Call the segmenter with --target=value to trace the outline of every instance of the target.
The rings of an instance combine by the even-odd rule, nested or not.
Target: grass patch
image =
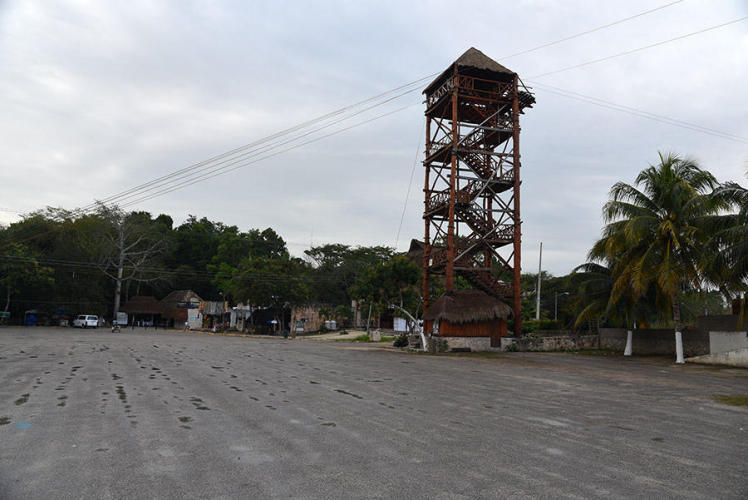
[[[415,355],[422,355],[440,357],[465,357],[470,358],[493,359],[509,359],[512,357],[503,352],[489,351],[465,352],[453,352],[431,353],[426,351],[420,350],[408,350],[402,351],[408,354]]]
[[[391,336],[382,336],[381,340],[377,341],[372,341],[367,334],[363,334],[351,339],[333,339],[337,342],[350,342],[373,343],[390,343],[395,341],[395,337]]]
[[[382,340],[374,341],[369,338],[369,336],[364,333],[363,335],[360,335],[351,339],[340,339],[341,341],[356,342],[394,342],[396,337],[388,337],[382,336]]]
[[[713,395],[712,398],[716,402],[728,405],[735,406],[748,406],[748,395]]]

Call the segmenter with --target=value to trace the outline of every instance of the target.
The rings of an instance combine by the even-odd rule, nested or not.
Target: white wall
[[[710,331],[709,334],[710,350],[710,354],[717,354],[730,351],[742,349],[748,349],[748,332],[733,332],[735,331],[726,332]]]

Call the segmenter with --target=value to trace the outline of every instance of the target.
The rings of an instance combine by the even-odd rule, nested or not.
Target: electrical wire
[[[417,79],[384,92],[318,117],[301,123],[289,128],[275,133],[250,143],[170,173],[101,200],[99,202],[107,204],[115,201],[122,196],[138,191],[155,183],[162,183],[178,175],[194,170],[239,153],[300,130],[307,127],[324,121],[345,113],[362,105],[374,102],[400,90],[409,88],[437,75],[437,72]],[[421,88],[416,87],[402,93],[394,98],[390,98],[379,104],[380,105]],[[98,205],[94,203],[82,208],[82,210],[89,210],[94,208]],[[371,109],[377,105],[366,108]],[[362,112],[357,112],[353,116]]]
[[[132,198],[128,195],[140,196],[139,191],[144,189],[153,190],[149,187],[159,182],[158,187],[163,187],[175,177],[186,172],[207,166],[211,169],[210,164],[223,159],[291,133],[300,130],[305,127],[337,116],[363,104],[375,101],[394,92],[417,84],[438,74],[433,73],[395,88],[321,116],[289,128],[248,144],[176,171],[109,197],[100,201],[106,203],[116,200],[121,196]],[[666,40],[620,53],[545,73],[532,77],[538,78],[599,62],[641,51],[725,26],[748,19],[747,15],[745,17]],[[128,202],[126,206],[148,200],[160,195],[165,194],[200,181],[209,179],[221,173],[212,174],[219,168],[207,173],[201,173],[199,178],[189,182],[183,183],[174,188],[162,189],[156,193]],[[557,43],[603,29],[672,5],[678,2],[673,2],[648,11],[613,22],[606,25],[579,33],[570,37],[545,44],[543,46]],[[362,123],[344,129],[278,152],[227,170],[228,172],[256,162],[316,141],[362,124]],[[707,128],[683,122],[679,124],[677,120],[667,118],[660,115],[649,119],[659,119],[670,120],[665,122],[677,126],[684,126],[700,132],[709,133]],[[98,203],[70,212],[72,216],[81,215],[94,210]],[[618,111],[633,113],[638,112],[630,109],[626,110],[624,106],[608,102],[609,107]],[[28,241],[36,237],[55,231],[52,230],[22,241]],[[603,104],[593,102],[594,98],[589,98],[589,103],[599,105]],[[539,46],[528,50],[529,52],[543,47]],[[15,243],[11,242],[0,248],[4,248]],[[719,133],[724,137],[733,134]],[[646,112],[642,112],[643,118]],[[711,131],[713,136],[715,131]]]
[[[243,150],[252,145],[260,144],[272,137],[279,137],[291,131],[298,130],[311,123],[317,123],[330,117],[339,115],[343,111],[353,109],[359,105],[376,101],[402,89],[410,87],[438,74],[434,73],[394,88],[370,98],[363,100],[312,120],[303,123],[262,139],[210,159],[153,180],[119,194],[125,193],[129,194],[140,188],[163,179],[169,178],[199,166],[207,165],[214,158],[224,158],[234,152]],[[392,112],[384,114],[354,125],[283,150],[237,167],[225,171],[229,172],[241,167],[279,154],[356,127],[402,110],[402,107]],[[0,246],[0,250],[20,243],[24,243],[61,230],[59,226],[50,230],[41,232],[23,239],[12,241]],[[165,194],[199,181],[214,177],[220,174],[208,175],[202,174],[202,177],[192,182],[185,183],[176,188],[161,190],[156,195],[148,196],[122,206],[130,206],[137,202],[153,198],[157,195]],[[100,201],[81,208],[70,211],[70,217],[78,217],[94,212]],[[402,93],[394,98],[390,98],[379,104],[381,105],[420,89],[420,86]],[[336,121],[332,124],[341,123],[345,118]],[[351,117],[361,114],[361,112],[355,112]],[[114,195],[105,199],[108,200],[119,195]],[[303,134],[295,139],[297,139],[310,134]],[[368,110],[378,106],[375,105],[366,109]]]
[[[579,68],[620,57],[646,50],[686,38],[731,25],[748,19],[748,15],[743,17],[736,19],[717,25],[713,26],[665,40],[615,54],[570,66],[547,72],[531,76],[530,78],[539,78]]]
[[[75,273],[101,274],[102,268],[99,264],[93,262],[43,258],[36,259],[27,257],[0,255],[0,261],[6,261],[38,265],[57,269],[64,268],[74,269]],[[303,281],[318,282],[332,282],[337,283],[341,281],[340,277],[332,273],[324,274],[316,271],[306,276],[284,276],[276,273],[248,272],[239,273],[245,277],[249,277],[254,283],[270,283],[282,281],[289,282],[299,282]],[[187,278],[204,281],[209,281],[220,277],[223,273],[219,271],[174,269],[146,266],[137,270],[144,275],[160,275],[159,277],[164,279],[171,278]],[[106,270],[112,271],[117,270],[113,267],[107,267]],[[125,266],[124,271],[134,270],[128,266]]]
[[[223,167],[215,171],[207,172],[200,177],[190,181],[159,191],[147,196],[129,202],[121,205],[122,209],[133,205],[174,191],[194,184],[247,166],[270,158],[326,138],[380,119],[402,111],[421,103],[414,103],[376,116],[360,122],[335,131],[301,143],[248,162],[243,163],[224,170]]]
[[[361,104],[371,102],[390,93],[421,82],[438,74],[434,73],[402,85],[391,90],[355,104],[345,107],[313,120],[308,121],[298,125],[249,144],[175,172],[128,190],[120,194],[111,196],[101,201],[103,203],[118,203],[120,198],[127,199],[131,198],[141,191],[151,191],[161,185],[168,182],[175,177],[205,166],[222,159],[227,158],[234,154],[297,130],[321,120],[331,117],[351,109]],[[651,13],[676,4],[683,0],[678,0],[625,18],[552,42],[521,52],[526,53],[551,45],[607,28]],[[92,209],[96,207],[94,203],[83,209]],[[514,57],[518,53],[506,57]]]
[[[534,88],[547,92],[606,108],[626,113],[659,122],[687,129],[744,144],[748,144],[748,138],[747,138],[688,122],[653,113],[643,110],[575,92],[566,90],[558,87],[545,84],[540,84],[536,82],[531,82]]]
[[[655,47],[668,43],[723,27],[748,19],[748,16],[741,18],[676,37],[670,39],[609,56],[601,58],[534,76],[531,78],[538,78],[552,74],[577,68],[618,57],[649,49]],[[209,179],[216,175],[201,174],[194,182],[186,182],[174,187],[159,191],[151,195],[124,204],[123,207],[151,199],[156,196],[172,192],[177,189],[191,185],[196,182]],[[215,174],[217,175],[235,170],[236,168],[227,169],[223,173],[223,168],[219,168],[207,173],[220,172]],[[261,160],[256,160],[241,165],[239,168]],[[422,81],[432,76],[422,78],[416,81]],[[265,159],[276,155],[274,154],[261,158]],[[295,148],[296,147],[281,151],[284,152]]]
[[[230,157],[219,162],[204,166],[200,168],[173,178],[165,183],[154,183],[151,186],[130,194],[118,197],[114,202],[120,204],[124,201],[131,198],[166,186],[172,184],[177,184],[208,173],[222,170],[241,162],[249,158],[255,157],[273,150],[279,147],[293,142],[326,129],[344,121],[348,120],[387,103],[409,94],[421,88],[417,87],[394,96],[384,101],[362,109],[314,129],[286,140],[272,142],[269,144],[256,148],[236,156]]]
[[[421,138],[425,130],[425,123],[424,123],[421,130],[412,168],[407,192],[406,193],[403,209],[398,229],[394,248],[397,249],[406,211],[409,197],[412,186],[414,175],[420,151],[421,145]]]
[[[577,38],[632,20],[672,6],[682,2],[684,0],[677,0],[643,12],[603,25],[563,38],[528,49],[500,58],[501,61],[521,55],[527,54],[548,47]]]

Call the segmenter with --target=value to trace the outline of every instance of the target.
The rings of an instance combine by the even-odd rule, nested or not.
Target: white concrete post
[[[679,331],[675,331],[676,351],[676,364],[683,364],[685,363],[684,359],[683,350],[682,333]]]
[[[632,354],[632,331],[628,329],[627,334],[627,339],[624,352],[624,356],[631,356]]]

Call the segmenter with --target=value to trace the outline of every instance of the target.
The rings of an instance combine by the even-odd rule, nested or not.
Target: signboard
[[[117,315],[117,324],[120,326],[127,326],[128,324],[128,317],[127,313],[123,312],[118,312]]]
[[[188,309],[187,314],[188,312],[188,323],[190,329],[197,329],[202,327],[202,315],[199,310],[195,309]]]
[[[200,303],[196,302],[177,302],[176,306],[179,308],[196,309],[200,307]]]
[[[9,319],[10,317],[10,312],[8,311],[0,311],[0,319]]]

